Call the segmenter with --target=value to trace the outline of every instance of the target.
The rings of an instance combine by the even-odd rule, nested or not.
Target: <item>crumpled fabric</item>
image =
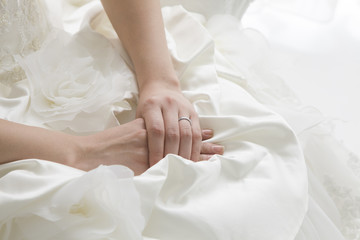
[[[246,240],[313,239],[320,234],[318,229],[312,227],[316,221],[327,220],[321,234],[326,233],[335,239],[340,239],[341,235],[322,209],[308,195],[308,172],[302,147],[293,129],[297,125],[295,120],[290,124],[280,115],[260,101],[274,98],[274,92],[265,88],[260,89],[261,82],[256,82],[252,67],[258,61],[260,53],[254,57],[250,51],[240,51],[247,46],[252,49],[257,45],[265,48],[266,42],[256,31],[241,30],[235,15],[209,15],[189,12],[184,6],[163,7],[163,13],[169,50],[185,96],[192,102],[199,115],[202,127],[214,129],[215,136],[209,141],[225,145],[224,156],[214,156],[208,161],[195,163],[175,155],[167,156],[140,176],[133,177],[131,170],[123,166],[101,166],[89,172],[82,171],[44,160],[28,159],[0,166],[0,239],[178,239],[242,239]],[[129,59],[116,36],[98,1],[86,1],[75,8],[67,8],[63,15],[64,29],[70,32],[87,31],[104,36],[124,60],[129,71],[133,68]],[[133,78],[125,87],[124,102],[129,102],[129,106],[116,110],[109,108],[120,124],[130,120],[136,108],[130,102],[136,102],[137,96],[136,82]],[[29,97],[27,87],[24,92],[19,92],[18,97]],[[14,104],[10,109],[19,107]],[[333,222],[339,217],[334,215]],[[235,40],[239,40],[239,49]],[[222,29],[218,26],[228,26]]]

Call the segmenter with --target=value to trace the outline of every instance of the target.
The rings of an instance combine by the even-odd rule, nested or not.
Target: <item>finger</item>
[[[201,154],[199,160],[200,161],[206,161],[210,159],[213,155],[205,154]]]
[[[136,119],[132,121],[137,126],[142,129],[146,129],[145,126],[145,122],[143,118],[136,118]]]
[[[214,135],[214,134],[213,130],[209,129],[203,129],[202,132],[202,140],[204,141],[209,139],[213,137]]]
[[[206,142],[202,142],[201,150],[201,154],[217,154],[222,155],[224,152],[224,146],[223,146],[216,144]]]
[[[200,157],[200,154],[202,142],[202,134],[199,121],[197,115],[193,115],[192,118],[192,141],[191,156],[191,160],[196,161],[198,161]]]
[[[149,163],[151,167],[164,157],[164,125],[162,113],[160,109],[161,108],[157,108],[147,112],[143,115],[145,121],[145,125],[147,130],[148,136],[149,159]]]
[[[166,111],[163,111],[163,115],[165,128],[165,138],[164,155],[170,154],[170,153],[174,154],[178,154],[179,152],[180,135],[179,131],[178,114],[178,110],[170,106]]]
[[[192,129],[191,122],[190,122],[186,120],[180,120],[179,122],[178,120],[180,135],[179,154],[181,156],[187,159],[190,159],[191,155],[192,143]],[[186,114],[179,114],[179,117],[188,117],[188,115]]]

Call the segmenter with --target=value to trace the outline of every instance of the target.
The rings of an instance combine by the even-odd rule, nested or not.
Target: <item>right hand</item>
[[[193,106],[189,100],[184,97],[178,84],[178,78],[169,78],[165,82],[150,82],[150,84],[144,85],[140,88],[139,101],[137,107],[137,117],[144,118],[148,136],[149,160],[151,166],[155,164],[168,154],[175,154],[187,159],[195,161],[199,161],[201,157],[202,134],[198,116]],[[187,121],[178,121],[182,116],[191,119],[191,124]]]
[[[68,165],[76,168],[88,171],[97,167],[102,164],[107,165],[116,165],[118,164],[126,166],[134,171],[135,175],[138,175],[144,172],[150,167],[147,142],[147,132],[145,128],[145,124],[143,118],[139,118],[133,121],[117,127],[111,128],[93,135],[78,137],[80,141],[81,150],[76,159]],[[212,143],[202,142],[200,160],[208,160],[213,154],[223,154],[224,149],[222,146]],[[213,134],[212,130],[202,130],[202,137],[204,141],[211,138]]]
[[[111,128],[93,135],[79,137],[80,144],[81,148],[80,153],[71,166],[77,168],[88,171],[97,167],[102,164],[107,165],[125,165],[134,171],[135,175],[141,174],[149,168],[148,158],[147,135],[143,119],[139,118],[123,125]]]

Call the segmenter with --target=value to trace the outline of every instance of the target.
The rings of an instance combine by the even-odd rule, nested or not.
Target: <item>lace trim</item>
[[[8,9],[4,7],[8,4],[8,1],[6,0],[1,0],[0,3],[0,34],[4,34],[2,33],[9,31],[8,27],[10,24],[10,16],[9,11],[6,10]]]
[[[17,82],[26,78],[26,75],[22,68],[20,66],[16,65],[15,67],[8,71],[0,68],[0,82],[5,85],[8,86],[12,85],[15,82]],[[0,66],[1,64],[1,59],[0,61]]]
[[[329,176],[324,176],[324,185],[326,189],[330,196],[333,200],[340,212],[341,217],[342,221],[342,226],[341,230],[345,237],[350,240],[360,240],[360,195],[355,195],[352,189],[335,183],[333,179]]]
[[[44,41],[45,37],[49,31],[49,27],[43,4],[40,0],[19,0],[15,1],[11,0],[0,0],[0,78],[0,82],[6,85],[11,85],[16,82],[25,78],[25,73],[19,66],[14,58],[14,55],[24,56],[39,49]]]

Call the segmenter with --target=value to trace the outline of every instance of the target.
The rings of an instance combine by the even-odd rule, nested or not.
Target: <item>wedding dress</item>
[[[210,161],[194,163],[175,155],[167,156],[140,176],[133,177],[131,170],[123,166],[101,166],[89,172],[83,171],[44,160],[30,159],[18,161],[0,166],[0,238],[5,240],[36,239],[159,239],[173,240],[180,239],[305,240],[360,239],[359,160],[333,139],[320,113],[310,108],[305,108],[281,80],[276,78],[269,66],[273,59],[263,36],[255,30],[242,28],[238,23],[249,4],[248,0],[164,1],[162,10],[169,50],[185,96],[191,101],[199,114],[202,127],[214,129],[215,135],[210,141],[224,145],[226,149],[224,156],[214,156]],[[131,62],[110,24],[99,1],[93,0],[63,1],[61,10],[50,1],[4,0],[0,2],[0,117],[8,120],[80,135],[98,131],[124,123],[133,118],[137,97],[137,90]]]

